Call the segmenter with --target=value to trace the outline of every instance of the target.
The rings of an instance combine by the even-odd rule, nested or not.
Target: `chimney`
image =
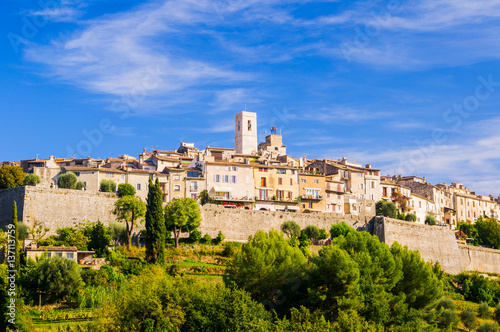
[[[365,168],[371,169],[369,168],[371,168],[371,164],[366,164]]]
[[[174,148],[174,152],[176,153],[177,152],[177,148]]]

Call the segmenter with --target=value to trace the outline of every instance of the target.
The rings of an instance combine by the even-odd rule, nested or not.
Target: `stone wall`
[[[108,193],[99,193],[66,189],[43,188],[27,186],[17,188],[4,190],[0,191],[0,227],[10,223],[11,217],[11,208],[13,200],[18,200],[19,220],[25,223],[28,227],[32,226],[34,221],[39,221],[43,225],[50,228],[49,235],[54,234],[58,228],[73,226],[81,222],[85,219],[94,222],[100,221],[107,225],[111,222],[115,221],[115,217],[111,212],[114,206],[116,199],[116,195]]]
[[[272,229],[279,230],[284,221],[292,220],[296,222],[303,228],[308,225],[315,225],[328,231],[332,224],[336,224],[344,221],[348,224],[359,230],[365,230],[370,217],[361,217],[350,215],[344,215],[333,213],[305,213],[277,212],[253,210],[233,209],[229,209],[218,205],[207,204],[202,207],[202,214],[203,220],[200,225],[199,229],[203,234],[207,233],[213,237],[217,236],[218,232],[222,231],[227,240],[234,241],[245,241],[258,230],[268,231]]]
[[[462,263],[461,256],[454,234],[451,230],[436,226],[430,226],[409,222],[380,217],[374,218],[373,233],[378,236],[380,240],[390,245],[395,242],[408,247],[411,250],[418,250],[424,260],[434,262],[438,261],[443,269],[447,272],[453,274],[458,274],[464,270]]]
[[[495,273],[500,273],[500,250],[496,250],[492,249],[477,247],[468,245],[458,244],[459,249],[460,251],[462,264],[465,271],[475,271]]]
[[[24,203],[25,187],[18,187],[16,188],[0,190],[0,226],[3,230],[6,225],[11,223],[12,219],[12,206],[14,201],[16,201],[18,213],[18,220],[23,220],[23,209]]]

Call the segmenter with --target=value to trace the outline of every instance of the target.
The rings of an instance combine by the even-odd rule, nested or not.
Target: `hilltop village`
[[[416,215],[416,222],[423,224],[429,214],[433,215],[439,224],[454,229],[459,221],[474,223],[481,216],[499,218],[500,212],[499,200],[491,196],[476,195],[461,183],[432,185],[424,178],[413,176],[381,176],[380,171],[369,164],[364,165],[349,161],[345,158],[336,160],[299,158],[289,156],[281,134],[273,127],[263,143],[258,144],[257,133],[257,113],[244,111],[235,115],[235,148],[207,147],[201,150],[192,143],[182,142],[178,148],[171,150],[144,151],[136,158],[129,155],[123,155],[117,158],[97,159],[59,158],[52,156],[45,160],[33,159],[1,163],[23,167],[24,172],[36,174],[41,180],[37,187],[57,189],[58,178],[62,174],[72,171],[84,185],[82,191],[99,192],[103,181],[116,184],[128,183],[134,186],[139,197],[146,199],[149,177],[160,182],[165,203],[179,198],[188,197],[196,199],[202,197],[228,208],[305,213],[335,213],[343,215],[375,215],[375,203],[381,200],[394,201],[401,208]]]

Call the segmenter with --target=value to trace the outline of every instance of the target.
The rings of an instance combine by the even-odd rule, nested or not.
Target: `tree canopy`
[[[118,188],[117,193],[119,197],[129,196],[133,196],[136,194],[136,190],[135,189],[131,184],[127,183],[120,183],[118,186]]]
[[[127,246],[130,250],[131,239],[134,227],[138,227],[140,222],[142,222],[146,212],[146,204],[139,198],[129,195],[124,196],[115,202],[115,207],[112,213],[116,215],[117,220],[121,222],[124,221],[126,225]]]
[[[166,230],[162,197],[162,193],[158,179],[154,185],[150,177],[149,182],[149,186],[145,219],[146,236],[145,240],[146,244],[146,260],[151,263],[161,262],[162,264],[165,260],[165,246]]]
[[[284,234],[290,238],[293,237],[298,238],[300,235],[300,227],[295,221],[291,220],[287,221],[286,221],[281,225],[281,229]]]
[[[23,185],[24,180],[27,174],[23,172],[22,168],[15,166],[4,165],[0,169],[0,190],[3,189],[13,188],[18,187]]]
[[[173,232],[176,247],[178,246],[180,234],[182,232],[190,232],[197,229],[200,224],[201,218],[201,213],[196,200],[189,198],[184,198],[180,199],[177,199],[167,204],[165,208],[165,224],[167,232]]]
[[[24,185],[35,186],[41,182],[41,181],[38,175],[34,174],[30,173],[32,174],[28,174],[24,179],[23,183]]]
[[[77,177],[73,172],[67,172],[67,173],[60,175],[59,179],[58,180],[58,186],[59,188],[70,189],[76,189]]]

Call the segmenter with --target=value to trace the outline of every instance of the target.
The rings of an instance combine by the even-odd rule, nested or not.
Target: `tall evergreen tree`
[[[145,216],[146,221],[145,225],[146,229],[146,260],[151,263],[161,262],[161,263],[165,261],[165,243],[166,231],[164,217],[164,213],[162,201],[162,193],[158,179],[154,185],[151,179],[149,181],[149,188],[147,201],[146,218]]]
[[[14,226],[15,234],[15,269],[17,272],[18,277],[20,273],[20,255],[21,245],[19,239],[18,233],[19,231],[18,222],[17,205],[16,201],[13,202],[12,211],[12,223]]]

